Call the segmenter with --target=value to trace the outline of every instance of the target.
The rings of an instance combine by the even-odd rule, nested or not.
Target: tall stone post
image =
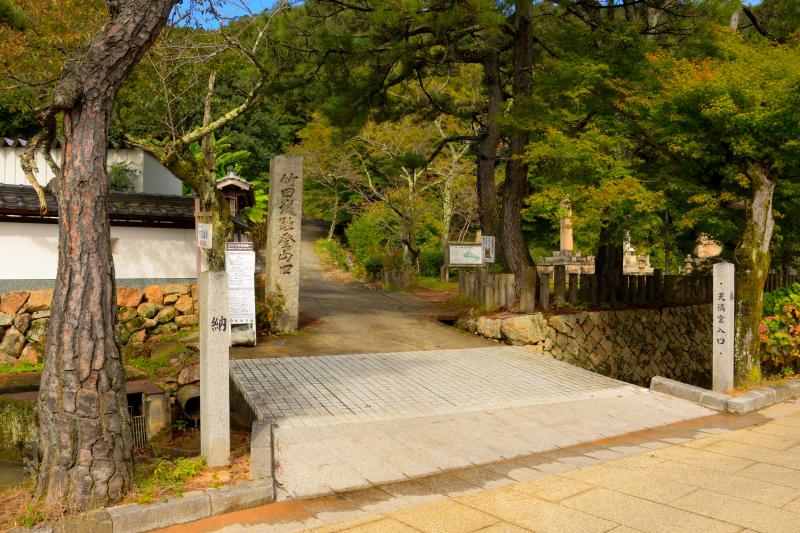
[[[270,326],[276,331],[286,333],[298,330],[299,306],[300,254],[303,178],[303,158],[292,156],[276,156],[270,160],[270,179],[267,250],[267,293],[281,293],[284,302],[283,309],[275,318],[275,323]]]
[[[713,361],[712,368],[712,391],[724,393],[734,388],[734,353],[735,331],[735,268],[733,264],[725,262],[714,264],[713,270],[712,327]]]
[[[566,197],[561,203],[562,208],[567,210],[566,215],[560,219],[560,250],[563,254],[561,255],[572,254],[573,248],[572,214],[571,201]]]
[[[228,280],[226,271],[213,272],[207,271],[200,274],[199,284],[200,296],[199,302],[200,312],[200,403],[201,429],[201,453],[210,467],[228,465],[230,453],[229,365],[230,330],[228,299]]]

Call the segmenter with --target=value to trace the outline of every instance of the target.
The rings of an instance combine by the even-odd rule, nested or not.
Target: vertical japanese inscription
[[[297,244],[293,235],[297,224],[297,216],[294,211],[296,190],[295,184],[300,178],[290,172],[287,174],[283,174],[279,179],[280,184],[279,188],[280,198],[278,207],[279,211],[279,230],[280,236],[278,242],[279,251],[278,260],[278,264],[281,274],[286,275],[291,274],[295,267],[294,260],[295,255],[294,250]]]
[[[280,293],[284,303],[283,309],[275,321],[276,331],[291,332],[297,329],[299,301],[301,220],[302,215],[303,165],[301,157],[277,156],[271,160],[270,171],[269,223],[267,245],[267,293]]]
[[[712,329],[713,364],[712,371],[713,390],[717,392],[726,392],[733,388],[734,364],[734,336],[735,314],[734,265],[730,263],[719,263],[714,265],[713,276]]]

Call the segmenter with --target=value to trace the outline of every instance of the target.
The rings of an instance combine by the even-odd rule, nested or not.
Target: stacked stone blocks
[[[539,313],[523,315],[492,315],[460,320],[457,325],[465,330],[514,345],[530,346],[534,352],[551,355],[555,358],[610,377],[632,383],[647,386],[652,378],[658,375],[704,387],[711,386],[711,335],[712,321],[710,304],[652,309],[583,312],[546,316]]]
[[[197,287],[193,284],[170,284],[162,286],[152,285],[143,290],[129,287],[117,287],[117,301],[118,311],[115,331],[121,346],[133,350],[158,337],[196,329],[199,321],[198,312]],[[46,336],[49,323],[53,293],[52,289],[29,291],[15,291],[0,295],[0,365],[16,365],[23,360],[35,364],[42,362],[44,357]]]

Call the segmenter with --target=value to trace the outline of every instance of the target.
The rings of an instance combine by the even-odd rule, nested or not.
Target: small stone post
[[[520,287],[520,311],[524,313],[532,313],[535,309],[536,283],[536,277],[537,275],[535,267],[527,266],[525,270],[522,278],[519,283]]]
[[[274,327],[276,331],[286,333],[298,330],[299,308],[300,254],[303,178],[303,158],[292,156],[275,156],[270,162],[269,214],[267,244],[267,293],[281,293],[285,303],[282,312],[276,317]]]
[[[724,393],[734,388],[734,350],[735,328],[735,268],[733,264],[725,262],[714,264],[713,270],[712,327],[713,359],[712,374],[712,391]]]
[[[567,198],[564,198],[561,203],[561,207],[566,210],[565,216],[560,219],[560,251],[564,256],[572,254],[573,248],[572,213],[571,201]]]
[[[575,273],[569,273],[569,278],[568,301],[571,303],[577,303],[578,299],[578,292],[579,274]]]
[[[566,281],[566,269],[565,265],[554,265],[554,288],[557,307],[561,307],[565,304]]]
[[[539,287],[539,293],[540,305],[543,310],[549,310],[550,306],[549,302],[550,296],[550,273],[539,273],[539,278],[540,282]]]
[[[228,280],[226,271],[210,272],[201,272],[199,281],[200,297],[200,405],[201,427],[201,453],[210,467],[223,466],[228,465],[230,453],[229,363],[230,331],[228,300]]]

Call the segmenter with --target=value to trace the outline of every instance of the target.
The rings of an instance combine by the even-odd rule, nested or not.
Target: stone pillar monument
[[[734,388],[734,353],[735,331],[735,268],[733,264],[725,262],[714,264],[713,270],[712,325],[713,359],[712,368],[712,391],[724,393]]]
[[[567,213],[560,221],[560,250],[563,255],[571,255],[574,248],[573,247],[572,214],[571,201],[566,197],[561,203],[562,208],[566,209]]]
[[[201,453],[210,467],[228,465],[230,453],[229,366],[230,331],[228,299],[228,277],[225,271],[214,272],[206,271],[199,275],[200,339],[200,405],[201,427]]]
[[[280,293],[285,303],[282,312],[275,318],[274,330],[285,333],[296,331],[298,327],[299,306],[300,258],[303,178],[303,157],[277,156],[270,161],[270,179],[267,250],[267,280],[266,289],[268,293]]]

